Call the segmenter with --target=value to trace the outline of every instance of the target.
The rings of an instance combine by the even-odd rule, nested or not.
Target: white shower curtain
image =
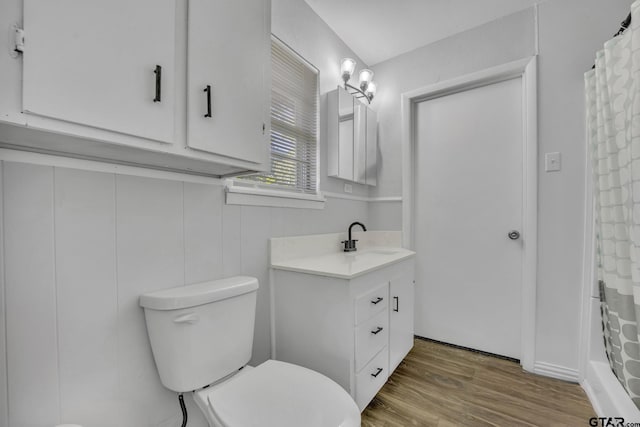
[[[640,317],[640,0],[632,5],[632,25],[621,35],[605,43],[603,50],[596,54],[595,69],[585,74],[587,124],[589,149],[593,163],[595,185],[596,223],[600,288],[604,338],[607,355],[613,371],[636,405],[640,408],[640,348],[637,321]]]

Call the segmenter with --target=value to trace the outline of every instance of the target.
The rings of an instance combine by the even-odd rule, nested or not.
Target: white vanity
[[[401,248],[399,232],[370,232],[356,234],[360,241],[358,251],[349,253],[340,252],[340,242],[346,235],[340,233],[321,235],[271,239],[272,295],[272,346],[275,359],[298,364],[327,375],[347,390],[353,397],[362,411],[413,346],[414,252]]]

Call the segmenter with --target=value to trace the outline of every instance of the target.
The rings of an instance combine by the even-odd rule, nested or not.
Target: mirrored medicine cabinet
[[[327,94],[328,150],[328,176],[334,177],[353,182],[375,186],[377,182],[377,115],[371,108],[361,102],[341,86]]]

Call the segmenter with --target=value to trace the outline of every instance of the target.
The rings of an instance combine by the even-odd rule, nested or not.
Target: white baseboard
[[[607,362],[590,361],[587,366],[584,380],[581,385],[588,397],[596,413],[600,417],[623,417],[627,423],[636,423],[640,422],[640,411],[635,405],[629,396],[615,377],[610,368]]]
[[[599,397],[590,383],[586,378],[581,384],[581,386],[585,392],[595,412],[599,416],[605,416],[604,414],[609,411],[605,410],[608,405],[604,404]]]
[[[544,362],[535,362],[534,366],[533,373],[540,375],[554,378],[577,383],[579,382],[579,372],[577,369],[573,369],[562,366],[557,365]]]

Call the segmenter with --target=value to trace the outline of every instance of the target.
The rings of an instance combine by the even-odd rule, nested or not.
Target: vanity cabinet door
[[[188,18],[187,113],[187,143],[190,148],[256,163],[256,170],[267,169],[269,160],[270,98],[270,0],[190,0]]]
[[[108,1],[90,0],[24,0],[25,49],[23,56],[23,111],[30,114],[59,120],[74,123],[164,142],[172,142],[174,137],[175,0],[112,0]],[[53,122],[51,131],[58,130]]]
[[[390,304],[389,311],[390,315],[389,362],[389,372],[393,372],[399,364],[413,347],[414,333],[414,281],[412,271],[390,280]]]

